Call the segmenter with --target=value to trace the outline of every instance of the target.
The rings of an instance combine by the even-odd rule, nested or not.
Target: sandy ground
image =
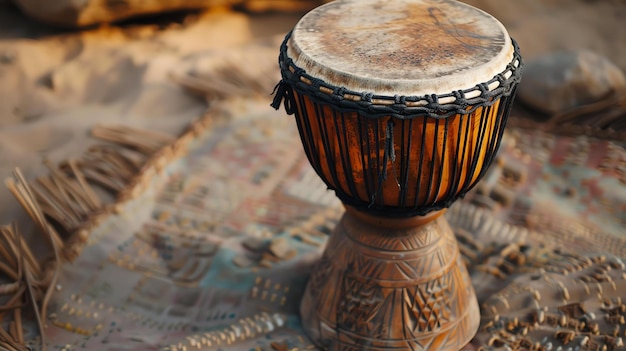
[[[500,0],[468,0],[464,2],[478,7],[490,13],[500,20],[507,28],[513,38],[519,42],[524,58],[530,60],[540,55],[556,51],[567,50],[589,50],[605,56],[618,65],[622,70],[626,70],[626,30],[623,25],[626,20],[626,0],[532,0],[528,1]]]
[[[228,53],[230,48],[236,48],[258,39],[286,32],[296,19],[292,16],[270,15],[252,20],[244,14],[216,11],[190,16],[186,24],[170,23],[164,31],[156,25],[129,25],[96,29],[78,33],[59,32],[42,36],[48,29],[20,21],[4,22],[3,37],[0,41],[0,162],[0,177],[7,178],[14,167],[21,167],[28,179],[45,171],[40,162],[45,158],[56,162],[79,155],[94,141],[87,132],[94,124],[119,123],[177,134],[190,122],[202,115],[207,105],[205,100],[190,95],[171,79],[172,72],[179,71],[187,63]],[[5,205],[0,212],[0,223],[6,223],[23,215],[6,189],[0,186],[0,201]]]
[[[295,24],[300,14],[265,14],[252,16],[242,13],[214,10],[201,14],[179,15],[166,19],[150,20],[76,32],[63,31],[36,24],[19,15],[16,10],[0,3],[0,178],[6,178],[14,167],[20,167],[29,178],[44,171],[40,161],[45,158],[58,161],[80,154],[92,141],[87,132],[96,123],[119,123],[176,133],[192,120],[200,116],[206,107],[206,101],[186,94],[170,77],[171,72],[178,70],[195,57],[213,57],[223,55],[235,48],[261,39],[283,34]],[[505,24],[513,37],[517,39],[527,60],[549,52],[567,49],[588,49],[605,55],[626,71],[626,30],[622,27],[626,17],[626,1],[544,0],[472,0],[467,2],[490,12]],[[0,223],[7,223],[11,220],[23,216],[6,190],[0,186]],[[252,65],[258,57],[250,57]]]
[[[0,0],[0,180],[8,177],[14,167],[20,167],[29,179],[47,172],[41,162],[46,159],[56,162],[81,155],[93,141],[88,131],[97,124],[118,123],[176,134],[192,121],[200,117],[207,107],[207,99],[189,94],[171,76],[192,71],[201,80],[215,70],[216,64],[228,62],[237,64],[251,72],[275,65],[279,40],[297,21],[301,13],[270,13],[253,15],[221,9],[157,19],[150,19],[76,32],[55,29],[32,22],[7,5],[7,0]],[[605,56],[626,71],[626,1],[620,0],[470,0],[466,2],[484,9],[502,21],[519,43],[526,61],[550,52],[572,49],[587,49]],[[33,225],[6,188],[0,185],[0,226],[17,220],[23,233],[33,233]],[[269,104],[271,87],[278,79],[278,69],[270,70],[270,86],[261,89]]]

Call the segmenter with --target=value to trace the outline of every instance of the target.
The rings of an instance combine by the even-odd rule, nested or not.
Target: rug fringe
[[[17,167],[11,177],[5,180],[6,186],[36,225],[52,253],[52,258],[37,259],[15,223],[0,227],[0,272],[9,282],[0,283],[0,296],[5,297],[5,304],[0,306],[0,324],[8,327],[0,329],[0,349],[13,350],[29,350],[24,340],[24,321],[21,314],[24,309],[33,308],[40,333],[41,350],[46,350],[44,329],[48,304],[57,281],[62,261],[73,261],[81,252],[92,230],[106,218],[119,211],[122,205],[142,193],[169,163],[183,156],[193,140],[217,121],[217,114],[209,112],[204,116],[193,122],[177,137],[151,131],[122,126],[97,126],[91,131],[94,137],[107,143],[91,147],[82,156],[64,161],[56,165],[47,160],[43,160],[50,173],[28,182]],[[108,204],[96,190],[97,186],[114,196],[114,200]],[[11,315],[13,320],[3,323]]]

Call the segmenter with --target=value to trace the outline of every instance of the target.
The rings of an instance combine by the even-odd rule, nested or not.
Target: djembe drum
[[[478,327],[480,316],[476,297],[452,231],[442,214],[447,207],[473,187],[484,174],[497,153],[521,71],[522,64],[518,48],[503,26],[489,14],[465,4],[449,0],[337,0],[314,9],[302,18],[281,46],[279,61],[282,76],[272,105],[277,109],[283,100],[287,114],[294,114],[306,155],[314,169],[345,205],[346,212],[331,236],[321,259],[314,268],[301,303],[302,322],[306,332],[318,346],[334,350],[459,350],[472,338]]]

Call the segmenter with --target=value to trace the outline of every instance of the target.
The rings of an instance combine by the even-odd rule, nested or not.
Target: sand
[[[216,62],[232,61],[233,49],[255,42],[280,37],[294,25],[301,13],[249,15],[220,9],[184,16],[176,15],[171,22],[161,19],[152,23],[145,20],[138,24],[129,23],[77,32],[63,31],[35,23],[20,15],[15,8],[0,4],[0,98],[0,177],[5,179],[14,167],[21,167],[28,179],[44,172],[40,162],[45,158],[56,161],[79,155],[92,141],[87,131],[97,123],[122,123],[176,134],[187,124],[201,115],[207,106],[207,100],[190,95],[172,79],[172,74],[193,71],[195,78],[206,80]],[[626,7],[622,1],[601,1],[541,0],[523,1],[471,0],[467,2],[485,10],[501,20],[519,43],[527,60],[549,52],[568,49],[590,49],[604,55],[626,71],[626,33],[621,24],[626,17]],[[0,224],[16,219],[22,222],[23,216],[4,187],[0,187],[0,200],[4,205],[0,211]],[[245,62],[249,53],[252,60],[274,60],[271,48],[260,54],[248,49],[234,60]],[[262,66],[272,68],[268,63]]]
[[[87,131],[97,123],[125,123],[133,126],[149,128],[175,134],[191,121],[199,117],[206,107],[207,100],[189,95],[171,77],[173,72],[194,71],[196,78],[203,79],[201,72],[210,72],[212,65],[225,57],[236,48],[257,41],[281,36],[293,26],[299,17],[299,13],[249,15],[222,9],[174,17],[172,23],[159,19],[155,24],[145,20],[138,24],[129,23],[77,32],[63,31],[35,23],[20,15],[15,8],[0,4],[0,98],[0,177],[6,178],[14,167],[21,167],[28,179],[42,172],[41,162],[43,158],[59,161],[78,154],[92,142]],[[522,1],[471,0],[467,2],[491,13],[505,24],[513,37],[517,39],[527,60],[546,53],[560,50],[589,49],[604,55],[626,71],[626,33],[621,25],[626,16],[624,1],[601,1],[541,0]],[[22,217],[4,188],[0,186],[0,200],[4,205],[0,211],[0,224]],[[263,57],[271,61],[271,50],[259,55],[249,51],[251,58]],[[237,57],[242,62],[247,57]]]
[[[171,77],[174,72],[184,73],[185,69],[196,71],[209,70],[213,62],[210,58],[228,53],[230,48],[235,48],[259,39],[285,32],[288,24],[296,20],[291,15],[268,15],[254,22],[244,14],[217,11],[193,16],[185,26],[174,24],[164,31],[153,25],[111,27],[73,33],[56,33],[32,39],[10,36],[23,26],[32,24],[1,22],[15,29],[4,28],[7,38],[0,39],[0,98],[0,177],[7,178],[14,167],[20,167],[28,179],[45,172],[40,162],[45,158],[55,162],[80,155],[93,141],[88,132],[97,123],[116,123],[162,131],[175,135],[191,122],[202,115],[207,106],[206,99],[191,95],[181,88]],[[0,223],[8,223],[15,219],[22,223],[24,217],[5,188],[0,186],[0,201],[5,205],[0,212]],[[267,23],[286,23],[271,28]]]
[[[271,89],[279,77],[275,65],[279,40],[296,22],[302,13],[269,13],[252,15],[220,9],[163,19],[96,28],[78,32],[62,31],[31,22],[0,1],[0,178],[7,178],[15,167],[20,167],[29,180],[47,172],[41,163],[45,158],[55,162],[79,156],[95,141],[88,133],[97,124],[123,124],[176,135],[192,122],[202,116],[208,105],[229,95],[266,94],[269,104]],[[626,71],[626,33],[622,24],[626,18],[626,5],[625,1],[545,0],[467,0],[470,4],[483,8],[502,21],[520,45],[526,61],[559,50],[589,49],[605,56]],[[26,234],[33,225],[5,188],[0,185],[0,225],[16,221]],[[214,82],[224,80],[232,65],[238,65],[251,80],[245,81],[248,88],[227,88]]]

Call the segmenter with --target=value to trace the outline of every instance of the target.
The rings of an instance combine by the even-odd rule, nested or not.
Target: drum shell
[[[391,116],[371,117],[356,111],[341,111],[333,106],[318,102],[310,96],[293,91],[296,120],[305,152],[311,164],[330,189],[334,189],[343,202],[363,210],[401,216],[422,214],[449,206],[454,200],[463,195],[476,184],[494,158],[502,136],[512,95],[499,97],[480,106],[468,106],[466,111],[443,118],[428,116],[413,116],[409,118],[400,118]]]

